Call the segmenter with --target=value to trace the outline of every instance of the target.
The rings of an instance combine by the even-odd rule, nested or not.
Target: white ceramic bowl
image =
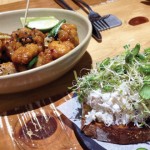
[[[79,60],[83,55],[85,52],[91,37],[92,28],[90,23],[87,18],[76,12],[60,9],[42,8],[39,8],[35,9],[30,9],[28,13],[28,16],[54,16],[59,19],[65,19],[70,23],[76,24],[77,26],[80,43],[79,45],[70,52],[58,59],[45,65],[29,70],[22,72],[17,73],[3,76],[0,76],[0,94],[9,93],[11,93],[23,91],[35,88],[43,85],[52,81],[53,81],[61,76],[71,69]],[[0,32],[6,33],[10,33],[15,30],[22,27],[20,20],[20,17],[24,17],[25,10],[15,10],[17,11],[12,11],[0,13]]]

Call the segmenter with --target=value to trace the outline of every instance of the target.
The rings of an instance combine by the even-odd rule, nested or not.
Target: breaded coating
[[[19,42],[17,42],[11,39],[8,40],[4,40],[3,43],[3,49],[7,55],[8,58],[11,59],[11,57],[16,49],[17,49],[23,45]]]
[[[16,31],[12,32],[11,37],[12,35],[12,38],[19,42],[23,45],[30,43],[32,43],[44,46],[44,41],[45,35],[40,31],[36,29],[22,28],[20,29],[19,29]]]
[[[13,74],[11,73],[16,73],[17,72],[15,67],[13,63],[11,62],[6,62],[8,63],[4,63],[0,64],[0,76],[4,75]]]
[[[61,27],[59,32],[58,33],[58,39],[61,41],[68,41],[68,40],[72,42],[74,45],[75,46],[77,46],[79,44],[79,40],[77,31],[77,27],[73,24],[64,23]]]
[[[51,50],[47,49],[45,49],[44,53],[43,51],[39,53],[38,58],[38,60],[35,67],[37,67],[48,63],[54,60],[52,58]]]
[[[2,43],[2,47],[6,54],[5,57],[9,57],[7,58],[10,59],[14,52],[16,50],[20,47],[25,46],[27,44],[33,43],[38,45],[39,47],[40,45],[40,48],[44,49],[44,41],[45,35],[40,31],[36,29],[31,29],[33,30],[26,28],[21,28],[16,31],[12,32],[11,37],[11,38],[3,40]]]
[[[73,43],[69,41],[63,41],[65,42],[57,41],[51,41],[53,42],[49,43],[48,47],[51,51],[51,56],[52,54],[53,59],[56,59],[64,55],[70,51],[75,47]]]
[[[0,75],[3,75],[18,72],[24,71],[30,69],[30,64],[32,64],[32,68],[38,67],[48,63],[64,55],[69,52],[76,47],[79,43],[77,28],[74,24],[70,24],[66,23],[61,26],[59,31],[56,37],[48,37],[48,33],[43,33],[39,30],[35,29],[23,28],[13,31],[11,35],[0,33]],[[35,57],[34,61],[30,62]]]
[[[13,54],[11,58],[14,63],[23,64],[28,64],[30,60],[31,62],[32,58],[39,54],[41,50],[39,46],[36,44],[28,44],[22,47],[19,47]]]

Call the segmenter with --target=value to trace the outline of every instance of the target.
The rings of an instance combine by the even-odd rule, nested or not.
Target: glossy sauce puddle
[[[28,121],[22,128],[20,128],[19,134],[20,138],[27,138],[33,140],[37,140],[44,139],[51,136],[56,131],[57,127],[57,123],[54,117],[49,116],[48,115],[46,120],[45,117],[41,115],[40,116],[36,116],[36,119],[33,118]]]
[[[149,22],[148,18],[142,16],[138,16],[136,17],[135,17],[131,19],[130,19],[128,23],[133,26],[139,25],[145,23]]]

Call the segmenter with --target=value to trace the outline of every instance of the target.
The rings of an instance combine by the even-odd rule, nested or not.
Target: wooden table
[[[54,101],[57,106],[70,98],[68,94],[71,92],[66,89],[72,85],[72,81],[74,80],[73,70],[76,70],[79,75],[82,68],[91,68],[91,64],[95,64],[95,62],[99,61],[109,56],[110,57],[117,55],[123,51],[123,46],[127,44],[133,45],[139,43],[144,47],[150,47],[150,22],[135,26],[128,25],[129,20],[134,17],[141,16],[147,17],[150,21],[150,5],[149,1],[145,0],[116,0],[113,2],[109,2],[105,3],[101,0],[87,0],[87,3],[91,4],[93,9],[103,15],[109,14],[113,14],[120,18],[122,22],[122,26],[117,27],[110,30],[104,31],[101,33],[103,38],[102,42],[100,43],[97,42],[92,38],[87,49],[87,51],[80,61],[75,67],[62,77],[52,83],[46,85],[42,87],[28,91],[20,93],[3,95],[0,95],[0,111],[3,116],[0,116],[0,120],[7,121],[3,118],[5,118],[4,112],[8,111],[18,106],[23,106],[27,104],[31,103],[51,97],[52,101]],[[41,7],[50,8],[60,8],[60,6],[53,1],[55,0],[31,0],[30,7],[37,8]],[[8,4],[4,5],[0,5],[0,12],[11,10],[20,9],[24,9],[26,4],[25,1],[21,0],[21,1]],[[3,132],[8,130],[4,126],[5,130],[3,131],[0,127],[0,138],[4,137],[0,142],[0,149],[3,150],[3,149],[12,150],[12,145],[10,141],[8,145],[3,146],[3,142],[8,142],[11,138]],[[82,149],[75,137],[73,130],[69,129],[69,133],[74,144],[76,145],[77,149]],[[86,16],[88,15],[72,2],[69,0],[65,1],[76,10],[82,14]],[[42,108],[47,109],[47,104],[43,104]],[[68,121],[68,126],[72,127],[71,125]],[[12,122],[13,126],[16,122]],[[13,115],[14,118],[18,115]],[[16,147],[13,149],[17,149]]]

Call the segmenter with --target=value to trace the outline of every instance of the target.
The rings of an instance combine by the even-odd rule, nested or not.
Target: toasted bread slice
[[[127,125],[116,125],[106,126],[104,123],[100,122],[93,122],[88,125],[83,124],[85,123],[84,115],[90,110],[88,109],[90,109],[88,105],[84,103],[82,106],[83,110],[82,128],[82,130],[85,134],[86,135],[91,137],[100,141],[102,141],[119,144],[133,144],[146,142],[150,141],[150,128],[145,126],[141,128],[136,127],[133,123],[131,123]],[[146,122],[150,125],[150,119]]]

